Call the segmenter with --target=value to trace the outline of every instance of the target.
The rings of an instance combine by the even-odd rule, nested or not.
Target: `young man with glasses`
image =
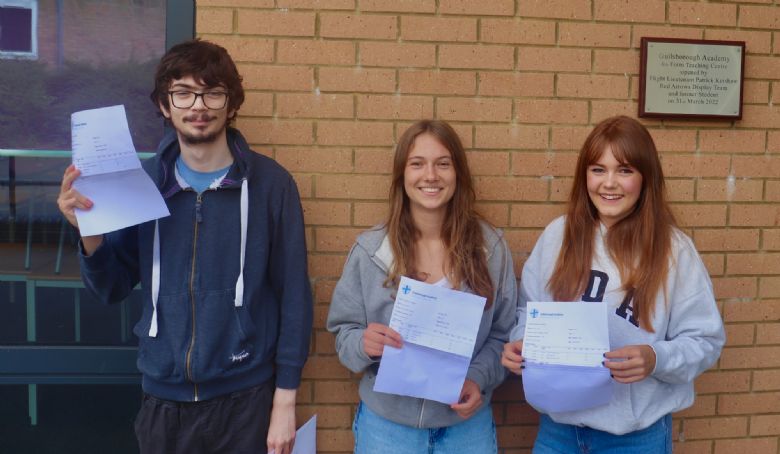
[[[166,200],[171,216],[104,235],[82,237],[81,264],[84,284],[102,302],[122,301],[140,281],[143,295],[143,315],[133,330],[140,340],[138,366],[143,375],[144,398],[135,426],[141,453],[262,453],[274,448],[277,454],[289,454],[294,440],[296,391],[308,352],[312,320],[312,298],[307,272],[303,217],[298,192],[291,175],[272,160],[250,150],[242,134],[229,126],[245,98],[237,68],[224,48],[205,41],[195,40],[176,45],[164,55],[157,69],[152,99],[172,128],[159,145],[156,156],[143,164]],[[65,172],[58,201],[61,212],[78,228],[73,209],[89,209],[93,204],[71,187],[79,173],[72,165]]]

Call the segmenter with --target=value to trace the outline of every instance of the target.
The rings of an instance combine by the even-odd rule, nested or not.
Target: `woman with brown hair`
[[[566,215],[555,220],[545,229],[524,266],[521,280],[519,322],[503,352],[502,364],[518,375],[523,370],[522,338],[525,322],[525,306],[528,301],[582,301],[606,304],[611,351],[605,354],[604,367],[609,369],[615,383],[611,400],[605,405],[576,411],[543,413],[533,452],[537,454],[558,453],[671,453],[671,413],[689,407],[694,399],[693,380],[717,360],[725,340],[721,317],[716,306],[709,276],[691,240],[677,228],[665,194],[665,183],[656,147],[647,129],[633,118],[619,116],[607,119],[598,124],[587,138],[579,154]]]
[[[500,353],[514,323],[516,307],[516,287],[511,255],[501,233],[480,217],[475,210],[475,195],[464,149],[458,136],[447,123],[428,119],[414,124],[400,137],[395,153],[389,200],[389,214],[385,223],[361,234],[350,252],[341,277],[334,291],[327,323],[328,330],[336,334],[336,348],[342,363],[353,372],[363,373],[359,391],[361,399],[353,427],[356,453],[461,453],[468,445],[468,453],[497,453],[495,431],[490,404],[492,391],[504,378],[505,373],[500,363]],[[459,399],[450,405],[425,399],[375,392],[373,388],[385,345],[400,348],[402,341],[400,335],[388,326],[399,281],[402,276],[482,296],[488,300],[481,318],[475,346]]]

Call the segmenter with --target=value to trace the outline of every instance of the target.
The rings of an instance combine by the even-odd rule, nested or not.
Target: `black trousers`
[[[178,402],[163,400],[144,393],[142,405],[135,422],[135,430],[141,454],[267,454],[266,443],[274,388],[272,380],[259,386],[200,402]]]

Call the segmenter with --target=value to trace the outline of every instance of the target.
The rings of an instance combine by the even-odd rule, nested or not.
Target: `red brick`
[[[292,175],[298,188],[298,191],[301,198],[304,199],[312,197],[312,186],[313,179],[311,175],[303,175],[295,173]]]
[[[653,139],[659,152],[689,152],[696,148],[696,131],[690,130],[658,129],[652,129],[650,132]]]
[[[774,178],[780,175],[780,157],[774,156],[768,156],[741,156],[733,160],[733,172],[736,177],[747,178]],[[762,199],[759,196],[758,200]]]
[[[587,49],[547,48],[522,47],[518,51],[518,70],[526,70],[556,72],[578,72],[589,71],[591,66],[591,51]]]
[[[356,60],[355,53],[355,47],[353,43],[342,41],[321,41],[299,40],[278,40],[277,45],[277,58],[280,63],[311,64],[343,65],[354,64]]]
[[[750,74],[752,78],[763,79],[780,79],[780,75],[778,75],[778,71],[780,71],[780,59],[774,56],[765,56],[747,55],[745,59],[745,66],[744,68],[745,74]]]
[[[218,34],[231,33],[233,30],[233,9],[203,8],[197,8],[196,15],[197,33],[202,34],[213,33]]]
[[[328,332],[324,331],[317,331],[314,333],[315,339],[315,352],[322,354],[336,354],[335,345],[335,336]]]
[[[513,153],[511,171],[513,175],[542,176],[568,176],[574,173],[575,166],[577,159],[577,154],[573,153],[559,152],[548,152],[544,153]]]
[[[726,369],[743,369],[776,368],[780,366],[780,347],[774,346],[768,347],[746,347],[724,348],[720,361],[720,367]]]
[[[350,93],[371,92],[395,92],[395,71],[391,69],[340,68],[319,68],[319,88],[325,91],[346,92]]]
[[[380,39],[395,39],[398,33],[397,26],[397,19],[395,16],[360,14],[351,14],[331,13],[329,14],[320,14],[320,36],[328,38],[357,38]]]
[[[685,422],[685,436],[686,440],[705,439],[742,437],[747,435],[747,418],[743,417],[720,417],[718,418],[696,419],[687,419]]]
[[[271,120],[263,120],[244,118],[237,119],[237,126],[244,134],[247,140],[253,144],[311,144],[313,141],[313,127],[310,121]]]
[[[548,21],[532,20],[515,18],[511,19],[497,18],[485,18],[481,20],[480,39],[484,42],[514,44],[523,44],[550,45],[555,44],[556,40],[555,29],[555,23]]]
[[[342,452],[346,452],[351,451],[354,445],[353,432],[348,429],[344,429],[332,430],[324,429],[317,431],[317,448],[323,452],[333,452],[337,451]]]
[[[728,394],[719,395],[718,413],[723,415],[736,414],[746,414],[767,413],[774,412],[780,405],[780,393],[776,392],[751,393],[747,394],[737,394],[732,392]]]
[[[351,118],[354,116],[353,107],[353,98],[351,95],[327,94],[299,94],[279,93],[277,96],[277,113],[280,117],[297,118]]]
[[[310,356],[304,366],[302,378],[307,379],[329,379],[350,378],[350,371],[340,364],[337,356]]]
[[[711,4],[696,2],[679,2],[671,1],[669,4],[669,21],[673,24],[701,25],[718,26],[732,26],[736,25],[737,11],[736,5],[718,4]]]
[[[354,225],[359,226],[370,227],[378,224],[384,221],[387,215],[387,202],[384,201],[380,203],[374,202],[367,202],[355,203],[354,214]]]
[[[572,178],[553,178],[551,182],[550,189],[550,201],[563,202],[567,202],[571,191]]]
[[[765,201],[780,201],[780,181],[775,181],[767,180],[766,182],[766,186]]]
[[[780,253],[751,253],[747,254],[732,254],[727,257],[727,271],[731,274],[752,274],[757,275],[776,274],[780,274]]]
[[[439,13],[444,14],[455,14],[475,16],[486,15],[508,15],[510,16],[514,14],[514,0],[482,0],[478,2],[471,0],[439,0]]]
[[[233,36],[214,36],[211,40],[225,48],[235,62],[252,62],[256,63],[263,62],[272,62],[274,58],[274,41],[271,39],[249,38]]]
[[[723,393],[738,392],[746,392],[750,390],[750,371],[707,371],[696,379],[695,384],[695,389],[697,394]]]
[[[340,277],[346,257],[341,255],[321,255],[317,254],[308,256],[308,273],[311,278],[336,278]],[[324,328],[327,310],[322,310],[321,313],[315,308],[314,328]]]
[[[780,344],[780,323],[766,323],[757,325],[756,334],[756,344],[760,345],[773,344]]]
[[[323,252],[343,252],[348,251],[355,242],[356,238],[363,230],[362,228],[319,227],[315,229],[316,243],[316,250]]]
[[[780,11],[774,6],[753,6],[745,5],[740,7],[739,27],[766,29],[773,30],[780,28]]]
[[[628,85],[629,79],[624,76],[589,75],[560,74],[558,78],[556,94],[560,97],[586,98],[590,99],[597,98],[626,98],[628,94]]]
[[[751,421],[750,436],[774,435],[775,436],[780,435],[780,415],[757,415],[751,417]],[[776,412],[776,409],[772,410]],[[775,438],[775,443],[777,439]]]
[[[713,277],[720,276],[724,274],[725,266],[725,254],[701,253],[701,258],[709,275]]]
[[[314,391],[315,401],[319,403],[358,403],[357,382],[337,381],[319,381],[314,383]]]
[[[314,84],[313,69],[303,67],[240,65],[239,70],[244,79],[243,85],[245,89],[275,90],[282,91],[312,91]]]
[[[389,174],[392,170],[392,165],[394,153],[394,148],[372,148],[368,149],[355,149],[355,173],[370,173]]]
[[[694,199],[694,181],[690,180],[678,180],[666,179],[665,181],[667,189],[668,200],[672,202],[692,202]]]
[[[531,17],[550,18],[569,19],[588,20],[592,18],[591,13],[591,0],[518,0],[518,13],[520,16]]]
[[[763,391],[780,390],[780,370],[756,370],[752,372],[753,374],[753,391]]]
[[[729,454],[738,453],[761,454],[765,453],[770,454],[776,453],[778,444],[777,438],[761,438],[757,439],[725,440],[717,440],[715,443],[715,449],[714,454]],[[753,431],[751,426],[751,436]]]
[[[667,154],[663,154],[661,158],[664,175],[667,177],[725,177],[729,176],[730,157],[726,156]]]
[[[670,27],[666,25],[633,25],[633,36],[631,48],[640,48],[640,41],[641,37],[662,37],[688,39],[703,39],[703,29],[687,27]]]
[[[498,149],[503,149],[507,148],[514,149],[518,148],[523,149],[546,149],[548,145],[548,136],[547,127],[543,126],[498,125],[479,125],[476,129],[475,144],[477,148]]]
[[[316,175],[316,186],[315,193],[317,198],[358,199],[387,199],[390,181],[389,176],[347,175],[325,175]]]
[[[550,73],[529,73],[480,71],[479,76],[479,94],[486,96],[533,97],[537,96],[546,97],[551,97],[553,93],[554,81],[554,75]]]
[[[638,110],[638,104],[634,101],[627,100],[625,101],[605,101],[593,100],[591,103],[591,122],[595,124],[607,118],[618,115],[622,115],[634,117]]]
[[[307,9],[320,10],[351,10],[355,9],[355,0],[277,0],[275,5],[279,8]],[[273,6],[273,2],[271,1],[271,6]]]
[[[780,320],[780,302],[772,301],[755,301],[753,302],[728,302],[724,305],[723,314],[725,322],[773,321]]]
[[[531,448],[536,437],[538,430],[537,426],[499,426],[497,429],[497,437],[502,447],[508,448],[515,447],[524,447]],[[516,451],[520,453],[524,451]],[[508,453],[510,451],[504,451]]]
[[[443,98],[441,97],[437,99],[436,111],[439,118],[450,121],[475,121],[498,122],[507,122],[511,120],[512,110],[512,103],[510,99],[487,98]]]
[[[502,175],[508,175],[509,161],[509,152],[472,151],[467,153],[469,168],[473,176]]]
[[[334,149],[305,148],[277,147],[275,156],[276,160],[288,170],[292,172],[309,172],[324,173],[347,172],[352,171],[352,152],[348,149]]]
[[[700,140],[700,149],[705,152],[728,153],[763,153],[765,149],[766,135],[765,131],[739,130],[703,130],[699,132]]]
[[[673,444],[673,452],[677,454],[712,454],[712,446],[713,442],[708,440],[692,441],[687,439],[683,441],[679,441],[675,440]]]
[[[299,425],[308,420],[313,416],[317,414],[317,427],[321,429],[326,428],[337,428],[349,426],[352,421],[350,405],[329,405],[325,406],[321,405],[298,405],[296,408],[296,417]]]
[[[776,298],[780,297],[780,277],[762,277],[760,280],[760,286],[759,297],[764,298]]]
[[[515,227],[544,227],[558,217],[564,214],[565,209],[565,205],[553,205],[545,203],[546,204],[513,204],[511,207],[510,222],[510,226]]]
[[[514,253],[528,255],[530,254],[538,238],[541,233],[541,229],[532,230],[524,229],[522,230],[508,230],[504,232],[510,248]]]
[[[729,177],[725,180],[706,180],[702,179],[697,182],[697,200],[702,201],[738,201],[745,202],[762,200],[763,182],[757,180],[737,179]]]
[[[710,28],[705,28],[705,39],[712,40],[739,41],[746,41],[746,54],[767,54],[771,53],[771,47],[772,37],[771,32],[725,29]],[[746,73],[751,75],[751,77],[756,77],[750,72],[748,72],[746,67]]]
[[[675,215],[681,226],[690,227],[722,226],[726,226],[726,206],[718,204],[684,204],[680,203],[672,206]]]
[[[439,47],[439,65],[443,68],[470,68],[493,69],[514,69],[514,48],[510,46],[490,45],[446,44],[441,44]]]
[[[588,101],[582,101],[534,99],[523,100],[516,100],[515,105],[518,121],[522,123],[565,124],[585,124],[588,120]]]
[[[206,6],[238,7],[268,8],[274,7],[274,0],[198,0],[198,8]]]
[[[435,12],[436,7],[435,0],[360,0],[360,9],[363,11],[400,12],[431,13]]]
[[[547,196],[547,182],[541,178],[509,177],[475,177],[475,189],[477,194],[477,198],[481,200],[490,200],[513,201],[517,200],[540,201],[546,200]]]
[[[245,91],[245,100],[241,107],[240,112],[241,116],[260,116],[269,117],[273,115],[273,95],[270,93],[261,93]]]
[[[635,50],[617,50],[609,49],[605,50],[599,49],[595,49],[594,54],[593,68],[595,72],[600,73],[625,74],[637,74],[639,67],[639,52]]]
[[[360,58],[361,64],[368,66],[411,67],[431,67],[435,65],[436,55],[435,45],[429,44],[395,43],[373,42],[360,42]]]
[[[241,34],[251,34],[281,36],[314,36],[315,28],[315,14],[311,12],[267,11],[246,9],[239,12],[237,26],[237,32]]]
[[[746,128],[767,128],[765,129],[776,128],[779,123],[780,125],[780,106],[776,105],[743,105],[743,119],[740,126]]]
[[[716,415],[716,396],[699,396],[697,395],[692,406],[674,414],[674,418],[686,418],[708,416]]]
[[[729,224],[732,226],[748,226],[771,227],[780,225],[780,207],[776,204],[763,204],[757,205],[753,204],[747,205],[741,205],[733,204],[730,210]]]
[[[763,81],[745,80],[743,87],[743,103],[755,103],[759,104],[768,102],[769,96],[769,82]],[[778,91],[774,89],[773,93],[778,93]],[[779,98],[776,102],[780,102]]]
[[[392,143],[393,131],[392,124],[383,122],[361,122],[339,121],[318,121],[317,142],[322,145],[388,145]]]
[[[333,292],[337,283],[337,279],[331,279],[327,280],[319,279],[315,284],[315,303],[329,305],[332,299]],[[330,337],[333,343],[334,336],[332,334]]]
[[[599,20],[621,22],[656,22],[661,23],[665,22],[665,0],[594,0],[595,19]]]
[[[768,136],[767,151],[771,153],[780,153],[780,131],[769,131]]]
[[[429,97],[421,96],[379,95],[358,95],[358,107],[357,114],[358,118],[383,119],[405,119],[412,120],[430,118],[433,116],[433,98]]]
[[[780,250],[780,229],[762,229],[762,249],[767,251],[773,250],[775,251]]]
[[[399,72],[399,92],[404,93],[432,94],[455,95],[472,95],[476,93],[476,73],[469,71],[413,70],[403,70]]]
[[[486,218],[491,223],[497,227],[502,228],[508,227],[509,211],[508,207],[506,203],[478,203],[476,207],[476,211]]]
[[[350,221],[350,213],[351,207],[349,202],[338,202],[315,200],[306,200],[302,202],[305,221],[307,225],[349,225]]]
[[[694,237],[697,249],[701,251],[739,251],[754,250],[758,249],[759,231],[756,229],[696,229]]]
[[[630,47],[631,30],[629,25],[608,24],[600,23],[591,23],[561,22],[559,25],[559,31],[558,44],[568,46],[599,47],[611,47],[626,48]]]
[[[734,277],[725,277],[723,278],[714,278],[713,281],[714,290],[716,298],[752,298],[756,296],[757,292],[757,279],[752,277],[746,277],[742,278]],[[730,335],[728,338],[731,339]]]
[[[452,42],[463,42],[476,41],[477,37],[477,20],[472,18],[431,17],[422,16],[405,16],[401,18],[401,38],[406,41],[429,41]]]

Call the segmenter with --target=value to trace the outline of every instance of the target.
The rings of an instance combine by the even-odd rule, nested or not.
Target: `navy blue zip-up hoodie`
[[[151,288],[155,221],[105,234],[103,244],[90,256],[81,255],[82,277],[87,288],[102,302],[122,301],[140,280],[143,296],[143,315],[133,330],[139,339],[138,368],[143,373],[143,391],[160,398],[177,401],[205,400],[260,384],[275,376],[276,387],[291,389],[298,388],[302,369],[307,358],[312,324],[312,295],[308,278],[303,217],[297,188],[290,174],[273,160],[252,151],[236,129],[228,129],[228,143],[234,158],[234,163],[220,184],[198,195],[193,189],[180,187],[174,172],[175,161],[180,152],[176,134],[172,130],[163,139],[155,156],[143,165],[160,190],[172,215],[158,220],[160,256],[159,288],[156,313],[158,330],[155,337],[150,337],[153,309]],[[245,178],[248,184],[247,232],[243,278],[244,290],[242,304],[235,303],[236,285],[240,270],[241,239],[240,188]]]

